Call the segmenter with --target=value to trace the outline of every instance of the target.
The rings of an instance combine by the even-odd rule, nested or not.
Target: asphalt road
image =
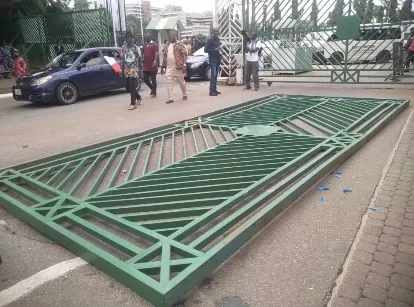
[[[400,131],[409,112],[406,110],[366,145],[340,167],[342,178],[329,176],[323,182],[332,188],[324,193],[325,202],[321,204],[319,200],[322,192],[312,190],[282,214],[201,284],[183,299],[183,306],[243,307],[252,306],[323,306],[356,233],[366,206],[369,202]],[[193,117],[262,96],[275,93],[409,99],[414,97],[412,90],[366,89],[342,87],[284,86],[263,87],[259,92],[243,91],[238,87],[223,87],[221,97],[208,97],[206,82],[189,83],[188,90],[189,100],[166,105],[165,88],[161,85],[157,99],[146,98],[150,93],[145,87],[142,93],[145,98],[143,105],[134,111],[127,111],[128,95],[121,92],[92,97],[70,106],[35,106],[29,103],[17,103],[10,99],[0,99],[0,169],[102,141],[139,132],[162,125]],[[8,305],[18,307],[103,306],[151,306],[139,296],[89,265],[85,265],[37,288],[32,292]],[[50,266],[75,257],[63,248],[44,237],[0,208],[0,250],[3,260],[0,270],[0,292]],[[345,184],[354,191],[345,195],[340,189]]]

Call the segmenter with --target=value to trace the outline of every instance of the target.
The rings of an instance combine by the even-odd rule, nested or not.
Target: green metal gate
[[[0,173],[0,205],[47,236],[125,285],[157,306],[171,306],[219,266],[280,212],[361,147],[377,132],[408,105],[409,101],[273,95],[185,122],[77,150],[6,170]]]
[[[249,33],[257,32],[263,46],[263,55],[260,60],[260,74],[262,82],[299,82],[322,83],[382,83],[386,82],[413,83],[414,73],[404,72],[404,53],[393,49],[396,42],[406,43],[410,30],[414,25],[414,16],[411,0],[381,0],[380,2],[372,0],[313,0],[309,1],[289,0],[244,0],[239,4],[231,0],[217,0],[219,7],[219,14],[226,14],[227,8],[236,5],[235,11],[241,12],[243,26]],[[232,31],[232,36],[241,37],[241,32],[234,26],[221,25],[221,29],[227,38]]]

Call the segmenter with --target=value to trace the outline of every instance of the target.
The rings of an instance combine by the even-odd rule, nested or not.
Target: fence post
[[[41,16],[38,16],[37,20],[39,35],[39,37],[41,41],[42,54],[43,60],[43,65],[46,65],[45,51],[44,48],[43,39],[41,30],[41,26],[40,22],[42,22],[42,26],[44,24],[43,21],[43,16],[39,15]]]
[[[403,42],[393,42],[393,72],[390,76],[385,79],[385,81],[390,80],[394,82],[398,82],[402,80],[397,77],[403,75],[404,63],[404,61]]]

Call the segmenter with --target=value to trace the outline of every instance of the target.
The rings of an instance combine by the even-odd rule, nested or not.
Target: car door
[[[81,94],[96,92],[102,89],[102,87],[100,75],[102,75],[104,68],[101,55],[99,50],[92,50],[94,51],[85,52],[81,57],[77,65],[77,71],[72,75],[70,79],[77,85],[78,89]]]
[[[104,58],[104,69],[102,77],[102,83],[106,84],[109,90],[110,89],[115,89],[120,88],[125,86],[125,81],[119,75],[119,73],[115,73],[112,68],[107,62]],[[106,49],[102,51],[103,57],[109,57],[114,59],[120,66],[121,63],[121,55],[119,50],[115,49],[110,50]]]

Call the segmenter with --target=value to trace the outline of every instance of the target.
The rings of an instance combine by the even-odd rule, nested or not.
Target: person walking
[[[28,73],[28,67],[26,62],[23,57],[20,56],[19,50],[15,49],[14,50],[13,52],[14,56],[14,61],[13,74],[16,80],[17,79],[27,75]]]
[[[169,42],[164,46],[163,53],[163,59],[162,63],[161,74],[165,74],[167,85],[168,99],[165,103],[169,104],[174,102],[173,92],[174,86],[174,78],[178,81],[183,95],[183,100],[187,100],[186,86],[184,77],[186,72],[186,65],[187,51],[185,45],[181,42],[177,42],[177,32],[174,30],[170,30],[169,35]]]
[[[409,70],[410,63],[412,63],[414,67],[414,28],[411,28],[410,32],[410,36],[407,41],[407,42],[404,46],[405,51],[406,55],[405,64],[405,72],[408,72]]]
[[[133,43],[132,36],[128,35],[126,39],[126,43],[123,45],[121,53],[121,75],[126,81],[126,88],[130,95],[131,100],[129,110],[134,110],[141,103],[142,99],[136,88],[137,88],[139,75],[139,71],[142,67],[141,68],[142,63],[139,52],[138,47]]]
[[[219,32],[217,28],[214,28],[212,31],[211,36],[207,39],[204,52],[208,54],[209,58],[209,63],[211,71],[210,81],[209,96],[216,96],[221,93],[217,90],[217,80],[219,72],[221,60],[221,52],[222,48],[219,36]]]
[[[158,62],[159,48],[157,43],[151,40],[152,39],[148,36],[145,41],[143,48],[143,56],[144,60],[143,69],[143,77],[145,84],[151,89],[150,96],[153,98],[155,98],[157,94],[157,84],[156,77],[158,69]]]
[[[245,76],[246,85],[245,89],[250,90],[251,88],[251,79],[253,76],[254,87],[257,92],[259,88],[259,78],[258,74],[259,70],[259,51],[261,48],[261,42],[258,40],[256,32],[251,35],[251,40],[248,44],[246,50]]]

